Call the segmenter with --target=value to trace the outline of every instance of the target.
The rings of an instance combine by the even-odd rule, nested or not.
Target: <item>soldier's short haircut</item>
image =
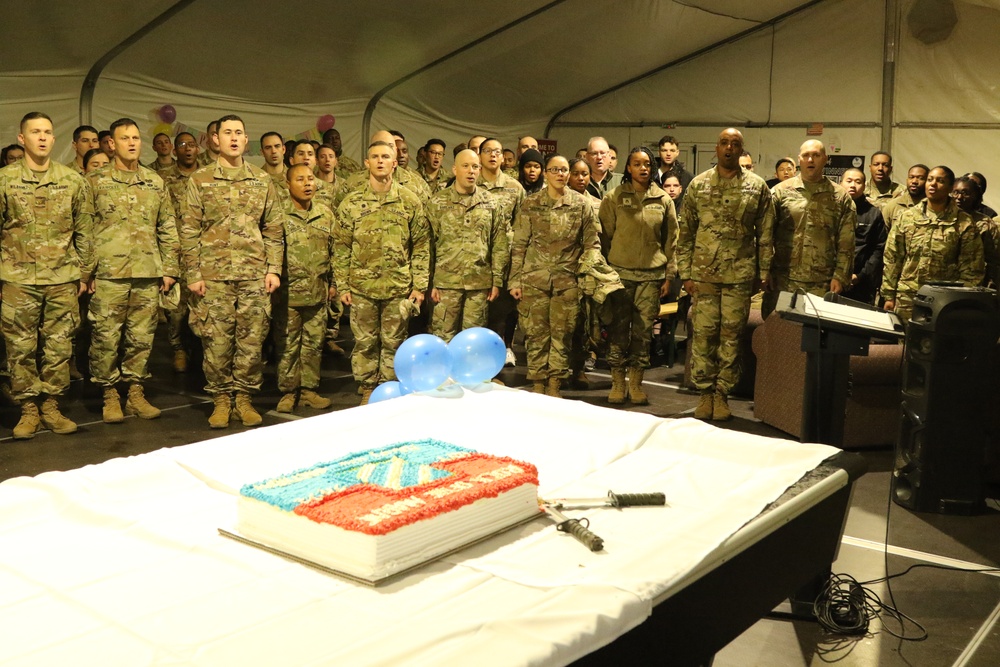
[[[775,164],[775,172],[779,169],[782,164],[787,163],[793,166],[793,168],[796,166],[794,161],[788,157],[783,157],[778,160]]]
[[[453,148],[453,157],[457,157],[460,152],[467,149],[467,144],[463,143],[460,143]]]
[[[503,151],[504,154],[510,153],[512,155],[516,154],[515,153],[513,149],[508,148],[504,148]]]
[[[910,167],[908,171],[914,169],[914,168],[918,168],[922,169],[925,173],[925,176],[929,173],[930,169],[926,164],[920,163],[916,163]]]
[[[662,148],[666,144],[672,144],[676,146],[679,145],[675,137],[671,135],[663,135],[658,142],[658,148]]]
[[[875,157],[882,155],[888,158],[889,165],[892,166],[892,156],[888,152],[880,150],[873,153],[870,159],[873,161]]]
[[[312,169],[306,164],[299,163],[289,166],[285,173],[286,177],[286,181],[290,182],[293,174],[293,171],[299,168],[306,169],[311,173]]]
[[[964,184],[972,191],[974,195],[981,198],[982,196],[982,189],[980,185],[970,174],[966,174],[955,179],[953,186],[956,186],[960,184]]]
[[[295,141],[291,152],[294,153],[298,148],[303,145],[307,145],[311,148],[315,149],[311,141],[307,139],[302,139]]]
[[[263,149],[265,139],[271,136],[276,136],[282,144],[284,144],[284,140],[281,134],[277,132],[273,131],[269,131],[264,133],[260,138],[260,144]]]
[[[153,138],[154,143],[161,135],[169,140],[170,139],[169,135],[163,132],[159,132],[161,133],[157,133]]]
[[[339,136],[340,134],[339,130],[335,128],[331,128],[324,132],[323,137],[323,143],[332,143],[332,137],[335,135]]]
[[[125,127],[134,126],[138,129],[138,124],[133,120],[129,118],[119,118],[118,120],[114,121],[111,125],[109,129],[112,136],[113,137],[116,130],[121,127]]]
[[[98,132],[98,137],[99,141],[101,141],[105,138],[107,137],[111,137],[111,132],[107,130],[102,130]]]
[[[209,134],[213,133],[211,129],[213,125],[218,129],[218,126],[220,122],[219,120],[213,120],[208,123],[206,127],[206,132]]]
[[[841,181],[847,173],[852,172],[857,172],[861,176],[862,182],[866,182],[867,179],[863,170],[859,168],[852,167],[845,169],[841,177]]]
[[[316,148],[317,157],[319,153],[319,152],[324,149],[328,149],[336,154],[335,150],[333,146],[329,144],[321,144],[317,150]]]
[[[376,146],[385,146],[395,151],[395,146],[385,141],[380,140],[369,143],[368,150]]]
[[[190,137],[192,143],[196,139],[192,133],[188,132],[180,132],[174,139],[174,144],[176,149],[182,141],[182,137]]]
[[[31,120],[42,119],[48,120],[51,125],[53,120],[46,114],[42,112],[34,111],[35,112],[30,112],[24,115],[21,120],[19,126],[21,131],[23,131],[24,127],[27,122]]]
[[[971,177],[978,181],[981,186],[981,188],[984,195],[987,190],[987,180],[985,176],[979,172],[973,171],[968,173]]]
[[[502,148],[502,144],[499,139],[492,137],[486,137],[480,144],[478,149],[478,153],[483,153],[483,147],[487,142],[494,141],[501,145]],[[505,152],[510,149],[502,149],[504,153]]]
[[[389,133],[394,137],[401,140],[405,141],[405,137],[400,131],[396,130],[388,130]]]
[[[426,150],[429,150],[429,147],[436,144],[441,146],[441,150],[444,151],[446,148],[446,144],[443,140],[436,138],[428,139],[423,148]]]
[[[931,171],[938,169],[944,171],[951,185],[954,185],[956,178],[953,170],[948,167],[944,165],[939,165],[932,168]]]
[[[239,122],[243,127],[245,132],[245,123],[242,118],[235,114],[228,114],[223,116],[216,121],[216,133],[220,129],[222,124],[225,122]]]
[[[81,125],[74,130],[73,135],[73,142],[79,141],[80,137],[83,132],[91,132],[98,135],[98,131],[93,126],[89,125]]]
[[[650,178],[651,182],[658,182],[657,179],[658,174],[655,168],[656,163],[656,158],[649,147],[643,146],[636,146],[631,149],[625,163],[626,167],[623,171],[622,183],[632,182],[632,176],[627,167],[632,155],[639,153],[646,155],[649,160],[651,169]]]

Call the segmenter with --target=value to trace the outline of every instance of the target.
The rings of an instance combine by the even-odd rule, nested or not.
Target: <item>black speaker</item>
[[[914,301],[913,314],[906,331],[902,383],[900,430],[896,450],[891,497],[897,504],[913,510],[951,514],[973,514],[983,509],[985,497],[985,471],[988,445],[987,417],[995,407],[989,403],[993,395],[991,374],[1000,336],[1000,304],[994,291],[986,289],[927,285],[920,289]]]

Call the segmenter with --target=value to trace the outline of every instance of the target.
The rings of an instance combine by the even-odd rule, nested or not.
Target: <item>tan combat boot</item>
[[[262,424],[262,419],[260,415],[253,406],[249,394],[245,392],[237,392],[235,404],[235,409],[244,426],[252,427]]]
[[[59,434],[70,434],[77,431],[77,424],[63,415],[60,411],[58,406],[57,399],[53,396],[47,396],[42,404],[40,412],[41,421],[43,425],[54,433]]]
[[[562,397],[560,390],[561,378],[557,377],[548,377],[544,393],[549,396],[560,398]]]
[[[331,405],[331,399],[320,396],[314,390],[302,388],[300,394],[300,403],[315,409],[328,409]]]
[[[334,339],[329,339],[326,343],[327,349],[331,352],[337,355],[344,355],[345,353],[342,347],[338,345]]]
[[[717,421],[724,421],[730,419],[732,415],[728,403],[726,394],[717,391],[714,397],[714,404],[712,416],[712,420]]]
[[[532,392],[538,394],[546,394],[546,380],[534,380],[533,383]]]
[[[698,405],[695,410],[694,415],[695,418],[704,420],[711,419],[713,415],[714,394],[710,392],[706,392],[701,394],[701,395]]]
[[[161,411],[150,404],[144,395],[143,387],[139,384],[134,383],[130,386],[125,407],[126,414],[135,415],[143,419],[152,419],[157,418],[161,415]]]
[[[644,374],[644,368],[634,367],[628,370],[629,382],[629,396],[630,400],[633,405],[649,405],[648,396],[643,391],[642,385]]]
[[[35,433],[39,430],[41,426],[38,407],[35,397],[24,399],[21,405],[21,418],[13,430],[13,439],[29,439],[34,437]]]
[[[612,404],[622,404],[625,402],[626,390],[626,370],[623,368],[612,368],[612,387],[608,397],[608,402]]]
[[[359,387],[359,392],[361,396],[361,400],[359,405],[367,405],[375,387],[367,385],[363,385]]]
[[[120,396],[115,386],[106,386],[103,391],[103,399],[104,403],[102,411],[102,416],[103,422],[109,424],[122,423],[124,419],[120,400]]]
[[[173,367],[176,372],[186,372],[188,363],[188,356],[185,350],[181,349],[176,349],[174,352]]]
[[[276,411],[280,413],[293,413],[296,399],[296,394],[293,392],[284,394],[276,406]]]
[[[214,409],[208,420],[210,428],[217,429],[226,428],[229,426],[231,407],[231,399],[229,393],[221,393],[213,395]]]

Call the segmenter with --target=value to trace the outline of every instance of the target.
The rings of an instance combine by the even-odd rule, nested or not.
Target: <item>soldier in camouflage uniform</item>
[[[324,144],[316,152],[317,163],[316,176],[317,182],[322,181],[324,197],[320,200],[332,210],[338,197],[339,191],[344,182],[337,174],[338,160],[335,149],[331,146]],[[339,337],[341,319],[343,315],[343,305],[338,298],[331,298],[327,304],[329,319],[326,331],[326,348],[335,354],[343,355],[344,351],[336,341]]]
[[[81,125],[74,130],[72,144],[75,154],[73,159],[66,163],[67,166],[73,169],[82,176],[86,173],[84,158],[87,153],[91,150],[100,148],[97,129],[89,125]]]
[[[950,196],[955,178],[949,167],[939,166],[930,170],[927,180],[925,200],[899,214],[889,233],[884,253],[884,271],[882,290],[886,310],[893,310],[904,322],[911,317],[913,299],[920,287],[932,281],[961,281],[967,288],[981,285],[985,272],[983,243],[973,220]]]
[[[393,173],[393,182],[406,189],[418,197],[420,203],[425,205],[432,193],[430,187],[418,173],[396,167]],[[346,196],[350,193],[364,188],[369,182],[370,176],[367,169],[350,175],[335,194],[334,205],[335,212]],[[376,131],[371,138],[372,143],[380,141],[391,144],[395,155],[395,142],[393,136],[389,131]]]
[[[894,221],[904,210],[918,204],[925,196],[925,187],[929,167],[922,164],[916,164],[910,168],[907,174],[906,190],[890,200],[882,206],[882,214],[887,228],[891,228]]]
[[[274,314],[274,331],[278,358],[277,383],[283,395],[276,408],[278,412],[293,413],[296,403],[323,410],[331,405],[330,400],[315,393],[320,381],[321,355],[326,318],[326,303],[337,295],[332,278],[333,228],[334,214],[327,206],[314,200],[316,179],[308,165],[298,164],[287,169],[289,200],[284,212],[285,260],[281,288],[275,293]]]
[[[134,120],[123,118],[112,123],[111,129],[116,155],[113,163],[88,175],[94,210],[94,247],[98,265],[88,289],[93,293],[88,316],[92,326],[90,361],[92,381],[102,387],[104,402],[102,417],[105,423],[121,423],[124,417],[116,384],[123,380],[130,383],[125,412],[146,419],[158,418],[161,412],[145,399],[142,382],[150,376],[147,369],[157,322],[160,291],[168,292],[179,274],[179,241],[174,209],[162,180],[153,170],[140,165],[141,134]]]
[[[583,196],[567,187],[569,168],[565,157],[556,155],[548,158],[546,165],[546,186],[539,192],[526,198],[515,219],[509,284],[511,296],[519,302],[520,323],[524,327],[528,366],[527,378],[533,382],[535,392],[558,397],[561,381],[570,376],[569,355],[580,306],[581,292],[577,278],[582,258],[588,252],[599,253],[598,223],[590,204]]]
[[[215,163],[220,156],[218,140],[219,124],[219,120],[213,120],[206,126],[205,150],[199,153],[199,163],[203,166],[207,166]]]
[[[346,181],[352,174],[360,172],[365,174],[367,171],[364,167],[343,152],[341,133],[336,128],[332,128],[324,132],[322,143],[333,147],[338,160],[338,164],[336,170],[337,175],[342,181]]]
[[[503,148],[500,141],[494,138],[488,138],[480,144],[480,159],[482,168],[476,185],[492,195],[498,202],[501,217],[507,229],[508,247],[513,237],[513,223],[517,213],[526,196],[525,190],[516,177],[512,177],[502,171],[503,159]],[[488,307],[488,326],[503,338],[507,351],[506,365],[515,366],[515,358],[512,347],[514,333],[517,321],[517,304],[511,296],[507,286],[507,277],[506,272],[500,294]]]
[[[775,214],[772,196],[762,178],[738,166],[743,150],[743,136],[737,129],[729,128],[721,133],[716,148],[717,166],[694,177],[686,190],[680,214],[677,265],[684,289],[695,298],[691,358],[692,380],[702,395],[694,416],[700,419],[728,419],[730,415],[727,397],[740,376],[739,343],[749,315],[751,294],[758,279],[768,286],[772,257],[772,232]]]
[[[264,159],[263,169],[273,180],[276,187],[287,192],[286,168],[284,161],[285,151],[284,139],[279,133],[271,131],[263,134],[260,139],[261,153]]]
[[[21,160],[0,170],[0,279],[2,286],[0,325],[6,345],[13,397],[21,402],[22,415],[13,432],[14,439],[31,438],[42,424],[59,435],[75,432],[78,426],[60,413],[56,397],[65,393],[70,384],[69,364],[75,331],[79,323],[78,296],[83,293],[94,269],[91,235],[93,209],[89,189],[82,176],[50,159],[54,138],[52,120],[42,112],[29,112],[21,121],[18,139],[26,151]]]
[[[409,318],[423,301],[429,278],[430,236],[423,206],[417,197],[394,181],[395,146],[391,141],[375,141],[369,147],[366,162],[370,175],[367,184],[347,195],[336,212],[334,270],[335,281],[344,304],[351,307],[351,327],[356,341],[352,356],[353,374],[362,391],[361,405],[366,404],[377,383],[394,380],[394,354],[406,337]]]
[[[230,421],[231,395],[235,390],[236,412],[245,426],[257,426],[263,421],[251,403],[250,393],[259,390],[262,380],[262,345],[268,330],[271,294],[279,287],[282,262],[282,218],[273,181],[260,169],[246,162],[242,157],[248,141],[243,121],[238,116],[228,115],[219,120],[216,138],[222,152],[217,162],[194,173],[189,180],[181,217],[180,236],[183,275],[191,294],[191,317],[203,341],[206,391],[213,396],[214,410],[208,421],[212,428],[226,428]]]
[[[447,342],[464,329],[486,326],[488,304],[496,299],[502,286],[509,259],[509,251],[506,224],[502,218],[498,202],[484,190],[476,185],[480,170],[479,156],[470,149],[458,153],[453,170],[456,182],[431,197],[425,209],[432,234],[434,254],[432,301],[434,302],[430,331]]]
[[[609,330],[608,362],[612,372],[612,388],[608,398],[610,404],[623,404],[626,397],[626,368],[628,368],[628,396],[633,404],[645,406],[649,402],[642,388],[644,370],[650,366],[649,353],[654,323],[659,314],[660,298],[669,294],[670,282],[677,272],[674,255],[678,233],[678,223],[672,200],[653,180],[656,163],[651,151],[643,146],[632,149],[628,157],[622,183],[603,199],[600,206],[601,244],[609,265],[618,273],[625,288],[610,295],[611,323]]]
[[[418,168],[418,172],[430,189],[431,195],[445,187],[448,180],[448,176],[442,165],[446,147],[445,143],[440,139],[431,139],[426,142],[424,147],[427,157],[425,164]]]
[[[1000,284],[1000,225],[996,219],[990,217],[982,211],[982,190],[980,184],[969,174],[957,178],[951,192],[951,196],[956,202],[961,210],[969,214],[977,228],[983,243],[985,266],[985,276],[981,286],[997,289]]]
[[[772,264],[772,289],[765,293],[762,303],[762,316],[766,319],[775,306],[779,291],[811,293],[822,297],[829,291],[839,294],[851,284],[857,216],[854,203],[843,187],[828,180],[822,172],[828,159],[823,144],[815,139],[801,145],[799,158],[800,174],[776,185],[773,190],[775,213],[774,238],[774,258]]]
[[[899,184],[891,180],[892,164],[892,156],[885,151],[877,151],[871,156],[870,165],[871,178],[867,182],[865,193],[871,203],[880,209],[894,198],[902,194],[904,190]]]
[[[191,175],[200,168],[198,160],[199,147],[195,137],[191,133],[181,132],[174,139],[175,163],[160,174],[170,198],[177,222],[179,232],[182,201],[186,198],[187,182]],[[179,280],[178,291],[177,307],[166,311],[169,341],[174,354],[173,367],[176,372],[187,372],[188,362],[191,342],[185,329],[189,314],[190,293],[183,280]]]

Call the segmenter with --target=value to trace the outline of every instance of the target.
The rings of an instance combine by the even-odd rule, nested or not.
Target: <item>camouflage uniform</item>
[[[146,166],[151,170],[155,172],[163,178],[163,174],[176,167],[176,159],[167,165],[161,165],[158,160],[154,158],[154,160]]]
[[[893,199],[908,191],[899,184],[891,180],[888,187],[885,192],[880,191],[873,179],[869,178],[866,181],[866,187],[864,193],[871,203],[880,209]]]
[[[341,182],[345,182],[352,174],[360,172],[368,173],[361,164],[344,154],[338,156],[338,165],[334,171],[337,177]]]
[[[1000,222],[995,218],[991,218],[982,212],[977,211],[970,214],[979,232],[983,243],[985,264],[985,275],[982,285],[994,289],[1000,288]]]
[[[133,172],[120,170],[113,163],[88,175],[94,210],[94,247],[97,260],[95,289],[88,315],[93,331],[90,352],[90,366],[93,382],[109,388],[122,379],[132,383],[140,383],[149,376],[147,369],[157,322],[161,281],[164,276],[179,276],[179,241],[174,209],[162,180],[153,170],[140,166]],[[119,369],[119,350],[122,356]]]
[[[766,278],[771,270],[773,249],[772,236],[775,215],[772,195],[762,178],[745,169],[733,179],[725,179],[713,168],[695,177],[687,188],[681,210],[677,248],[677,266],[682,281],[690,279],[697,284],[694,309],[691,365],[693,383],[701,392],[716,391],[727,396],[740,378],[739,342],[749,315],[753,280]]]
[[[418,168],[417,173],[419,176],[427,185],[431,194],[435,194],[445,188],[451,177],[450,173],[442,166],[434,177],[429,176],[423,167]]]
[[[393,176],[393,182],[416,195],[421,204],[425,204],[433,192],[426,183],[416,172],[396,167]],[[342,184],[339,190],[334,195],[334,211],[338,210],[340,205],[348,195],[367,186],[369,179],[369,172],[366,170],[352,173]]]
[[[334,269],[335,283],[341,293],[350,292],[352,296],[351,327],[356,341],[352,356],[352,368],[357,383],[370,389],[380,382],[395,380],[393,360],[395,352],[406,337],[411,305],[408,299],[412,290],[425,292],[429,286],[430,236],[423,206],[415,194],[393,181],[388,193],[375,193],[368,184],[348,194],[337,210],[337,222],[334,229],[335,242]]]
[[[905,210],[912,207],[917,204],[912,198],[908,190],[904,190],[902,193],[883,204],[881,209],[884,221],[887,228],[891,228],[894,221]]]
[[[265,274],[280,274],[282,265],[282,220],[273,182],[262,170],[246,162],[238,169],[229,169],[217,162],[195,172],[189,180],[181,215],[180,236],[182,265],[185,282],[189,285],[205,280],[204,297],[191,296],[192,328],[200,333],[204,346],[204,368],[208,394],[256,391],[262,380],[261,348],[268,329],[271,303],[265,287]]]
[[[463,329],[485,326],[487,322],[488,295],[492,287],[502,290],[509,257],[507,226],[501,215],[499,202],[479,186],[469,195],[462,195],[452,186],[432,196],[426,208],[428,222],[432,233],[434,254],[433,282],[442,300],[434,305],[430,330],[448,342]]]
[[[189,292],[182,276],[178,275],[179,300],[176,308],[166,311],[169,341],[172,349],[176,351],[185,349],[184,339],[184,324],[189,315]],[[176,162],[160,174],[173,206],[179,234],[181,210],[181,205],[186,196],[187,182],[191,175],[181,172]]]
[[[983,244],[973,219],[951,200],[943,212],[935,213],[925,200],[900,215],[889,233],[884,252],[884,275],[882,285],[882,297],[887,301],[895,301],[895,311],[904,322],[910,318],[914,296],[922,285],[932,281],[960,281],[967,287],[979,286],[984,276],[984,257]]]
[[[333,234],[333,212],[326,206],[314,200],[308,210],[297,209],[291,202],[286,206],[284,219],[285,257],[282,284],[275,297],[274,326],[276,349],[278,355],[277,384],[282,393],[291,393],[300,388],[314,389],[319,386],[322,345],[326,320],[326,305],[332,280]]]
[[[346,179],[336,177],[333,183],[322,181],[317,175],[316,182],[318,189],[314,197],[314,201],[325,205],[332,211],[336,210],[336,203],[339,198],[340,190]],[[339,337],[340,323],[345,308],[338,297],[328,301],[326,307],[329,319],[324,337],[328,340],[334,341]]]
[[[0,170],[0,280],[3,284],[0,308],[0,326],[6,343],[13,397],[20,401],[44,394],[55,396],[63,394],[70,384],[69,366],[74,334],[79,324],[78,282],[89,280],[94,268],[91,233],[93,208],[89,188],[85,180],[68,167],[52,161],[44,174],[33,173],[23,159]],[[44,348],[39,352],[39,340]]]
[[[522,289],[522,295],[518,308],[521,324],[525,332],[529,380],[542,381],[551,378],[567,378],[570,374],[569,357],[573,333],[577,323],[581,292],[577,278],[581,257],[588,251],[599,252],[598,223],[590,203],[580,194],[569,189],[557,201],[550,198],[547,188],[525,199],[515,219],[509,285],[510,289]]]
[[[678,222],[673,202],[666,193],[653,182],[644,193],[637,193],[633,184],[629,181],[617,187],[603,199],[600,207],[601,245],[609,264],[618,274],[625,288],[613,293],[609,300],[612,322],[609,328],[609,345],[608,362],[611,368],[649,368],[649,353],[653,327],[659,312],[659,292],[664,280],[673,277],[677,271],[674,255],[678,233]]]
[[[69,167],[79,175],[84,176],[85,174],[85,168],[80,166],[77,162],[75,155],[69,162],[65,163],[65,166]]]
[[[523,186],[514,178],[509,177],[505,172],[501,172],[492,183],[486,180],[481,172],[477,182],[477,187],[486,191],[496,199],[499,206],[501,218],[506,226],[508,242],[508,249],[513,236],[513,223],[517,213],[526,196]],[[507,318],[516,318],[517,304],[510,294],[507,288],[507,271],[505,270],[504,280],[498,297],[488,304],[488,326],[503,338],[506,326]]]
[[[775,210],[774,239],[774,258],[772,264],[772,290],[765,293],[762,305],[762,315],[765,319],[774,308],[779,292],[800,290],[821,296],[827,294],[832,279],[838,280],[845,289],[851,285],[857,216],[854,202],[842,187],[824,178],[817,183],[806,185],[798,175],[775,185],[773,192]]]

